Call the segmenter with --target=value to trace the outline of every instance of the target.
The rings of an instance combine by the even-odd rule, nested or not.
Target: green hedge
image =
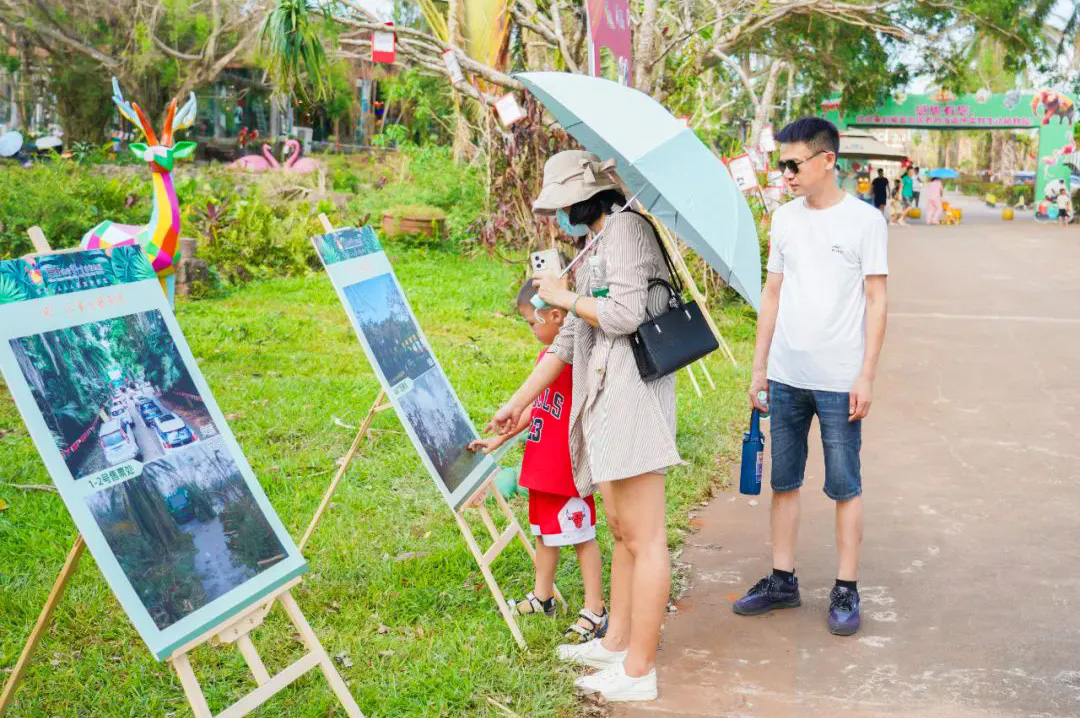
[[[956,185],[962,194],[981,198],[988,194],[993,194],[999,202],[1006,202],[1010,205],[1016,205],[1022,197],[1025,204],[1029,206],[1034,203],[1034,186],[1025,184],[1006,186],[999,182],[987,182],[971,180],[959,180]]]

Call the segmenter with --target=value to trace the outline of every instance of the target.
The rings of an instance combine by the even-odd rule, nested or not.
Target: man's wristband
[[[571,316],[577,317],[576,308],[577,303],[583,296],[579,294],[575,294],[575,298],[570,307],[569,312]]]

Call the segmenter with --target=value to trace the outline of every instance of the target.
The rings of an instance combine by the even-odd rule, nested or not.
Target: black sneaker
[[[801,603],[797,577],[793,577],[789,582],[770,574],[752,587],[745,596],[733,603],[733,611],[740,615],[759,615],[775,609],[799,607]]]
[[[835,635],[848,636],[857,632],[861,624],[860,609],[860,599],[857,590],[842,586],[834,586],[830,595],[830,605],[828,617],[828,623],[829,631]]]

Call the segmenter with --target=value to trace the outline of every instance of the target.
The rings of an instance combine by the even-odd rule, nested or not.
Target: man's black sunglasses
[[[778,162],[778,167],[782,174],[789,171],[794,175],[797,175],[802,164],[823,153],[828,152],[828,150],[820,150],[803,160],[782,160]]]

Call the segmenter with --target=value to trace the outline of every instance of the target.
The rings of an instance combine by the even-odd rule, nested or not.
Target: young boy
[[[569,449],[569,416],[572,399],[572,367],[568,364],[559,376],[534,403],[531,413],[524,413],[514,434],[472,442],[470,449],[491,453],[515,435],[528,431],[519,484],[529,489],[529,517],[532,530],[536,537],[536,571],[533,591],[522,600],[510,602],[519,614],[543,613],[548,616],[555,616],[554,577],[562,546],[573,545],[577,553],[585,590],[585,607],[579,612],[579,620],[565,631],[566,636],[583,643],[605,635],[608,619],[602,596],[602,564],[600,551],[595,538],[595,505],[593,496],[580,497],[575,487]],[[543,358],[567,316],[563,309],[551,307],[537,311],[530,303],[536,291],[530,278],[521,288],[516,299],[518,309],[536,337],[544,346],[537,359]]]

